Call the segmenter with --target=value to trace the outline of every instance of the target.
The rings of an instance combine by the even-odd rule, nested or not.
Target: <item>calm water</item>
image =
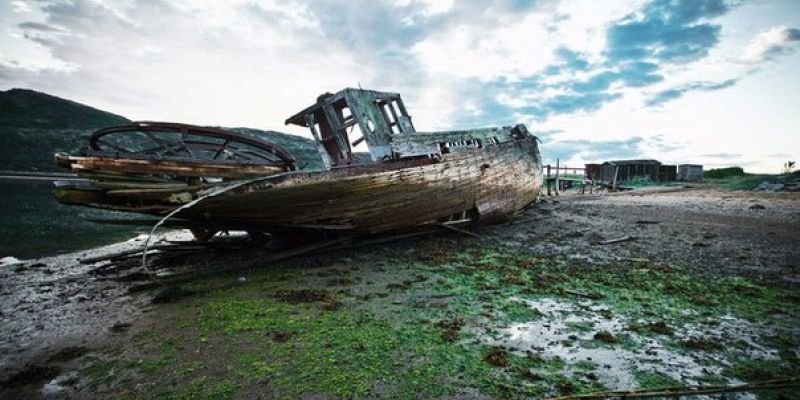
[[[89,248],[126,239],[145,231],[145,228],[105,225],[88,222],[86,218],[125,218],[125,214],[79,207],[61,205],[54,200],[50,193],[53,187],[51,182],[37,182],[0,180],[0,257],[13,256],[22,259],[51,255]]]

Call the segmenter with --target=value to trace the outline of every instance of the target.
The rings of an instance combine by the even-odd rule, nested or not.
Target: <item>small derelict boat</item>
[[[374,234],[436,225],[456,227],[462,225],[491,223],[510,217],[538,197],[542,183],[542,165],[537,140],[523,125],[440,132],[417,132],[399,94],[348,88],[334,94],[325,93],[312,105],[287,119],[286,123],[309,127],[325,167],[319,171],[296,171],[293,155],[278,145],[252,137],[216,129],[177,124],[143,123],[101,130],[90,137],[90,147],[79,156],[56,154],[57,163],[90,180],[84,185],[69,184],[56,189],[55,196],[62,203],[164,216],[180,207],[170,219],[168,226],[189,228],[201,239],[217,231],[238,230],[276,234],[327,231],[358,234]],[[369,161],[353,150],[363,142],[369,151]],[[130,220],[104,222],[136,223]]]

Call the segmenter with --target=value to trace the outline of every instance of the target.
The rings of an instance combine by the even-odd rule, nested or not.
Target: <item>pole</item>
[[[555,175],[555,196],[559,196],[560,185],[559,178],[559,164],[560,160],[558,158],[557,161]]]
[[[551,165],[549,164],[547,164],[547,170],[546,181],[545,181],[547,188],[547,196],[551,196],[551,185],[550,177],[551,171]]]

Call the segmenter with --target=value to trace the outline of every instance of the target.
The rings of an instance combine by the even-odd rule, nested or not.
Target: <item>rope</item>
[[[257,178],[240,182],[221,188],[206,195],[197,198],[177,208],[169,213],[156,223],[150,231],[145,242],[142,257],[142,266],[145,271],[153,280],[158,281],[157,277],[149,269],[147,265],[147,255],[150,241],[156,230],[165,222],[170,218],[180,212],[193,206],[206,199],[217,196],[228,191],[232,190],[259,180],[264,179],[265,178]]]

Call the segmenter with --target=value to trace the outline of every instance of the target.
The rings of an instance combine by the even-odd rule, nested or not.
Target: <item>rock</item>
[[[109,332],[117,333],[121,333],[127,331],[132,325],[131,323],[127,322],[117,322],[107,330],[111,331]]]
[[[774,184],[764,181],[755,188],[754,187],[753,191],[760,192],[772,192],[781,191],[784,189],[785,185],[781,183],[776,183]]]
[[[594,335],[594,339],[597,340],[608,343],[613,343],[617,341],[617,339],[615,335],[614,335],[610,332],[606,330],[603,330],[598,332]]]
[[[18,264],[22,262],[22,260],[16,258],[11,256],[6,256],[8,257],[4,257],[0,258],[0,266],[12,266]]]
[[[766,207],[760,204],[754,204],[750,206],[749,209],[754,210],[762,210],[766,208]]]

